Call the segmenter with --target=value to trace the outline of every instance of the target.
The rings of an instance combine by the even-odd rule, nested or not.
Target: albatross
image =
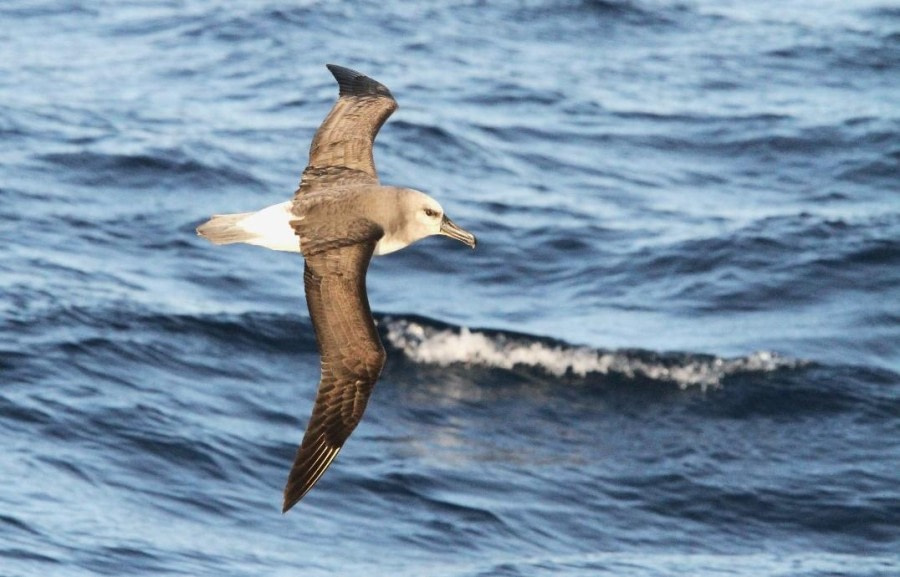
[[[308,161],[293,199],[249,213],[216,215],[196,229],[198,234],[215,244],[247,243],[275,250],[301,253],[304,259],[304,283],[306,299],[320,355],[321,376],[313,409],[286,483],[282,511],[286,512],[306,495],[325,472],[359,422],[387,357],[371,314],[366,289],[366,274],[371,257],[389,254],[431,235],[445,235],[474,248],[477,239],[448,218],[440,204],[428,195],[412,188],[380,185],[375,167],[372,147],[378,131],[398,105],[388,88],[363,74],[341,66],[327,64],[339,86],[338,99],[312,139]]]

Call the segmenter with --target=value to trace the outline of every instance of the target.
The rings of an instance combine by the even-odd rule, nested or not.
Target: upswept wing
[[[387,87],[360,73],[345,67],[329,64],[327,66],[339,84],[339,97],[315,135],[310,146],[309,163],[303,174],[297,194],[301,195],[323,185],[338,186],[361,184],[378,184],[378,179],[373,154],[373,143],[380,128],[398,106]]]
[[[283,511],[289,510],[313,487],[331,463],[361,419],[369,397],[385,362],[385,353],[372,318],[365,287],[366,272],[377,242],[384,232],[372,222],[340,210],[333,197],[347,187],[378,184],[372,149],[377,132],[397,106],[389,90],[379,83],[355,71],[335,65],[327,65],[340,86],[339,98],[318,130],[311,144],[309,161],[294,199],[295,228],[305,260],[304,280],[307,302],[321,356],[321,378],[311,417],[297,453],[285,487]]]
[[[365,276],[376,242],[383,232],[375,226],[359,223],[354,237],[358,240],[353,244],[319,250],[304,251],[306,257],[304,280],[307,301],[321,356],[321,378],[312,414],[285,487],[283,511],[287,511],[311,489],[329,466],[361,419],[369,397],[385,362],[385,353],[372,317],[366,293]]]

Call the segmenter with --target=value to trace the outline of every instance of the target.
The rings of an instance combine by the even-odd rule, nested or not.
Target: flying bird
[[[339,84],[339,97],[312,139],[308,163],[292,200],[249,213],[216,215],[196,229],[198,234],[216,244],[246,243],[281,251],[303,254],[305,295],[321,358],[321,375],[313,410],[284,489],[283,513],[304,497],[322,476],[359,422],[387,358],[370,311],[365,282],[370,258],[395,252],[426,236],[445,235],[474,248],[477,239],[448,218],[440,204],[423,192],[409,188],[380,185],[375,167],[372,146],[379,129],[398,106],[387,86],[344,66],[326,65]]]

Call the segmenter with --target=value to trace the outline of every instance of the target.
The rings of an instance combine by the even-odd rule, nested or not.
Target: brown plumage
[[[287,511],[312,488],[330,464],[361,419],[373,388],[382,370],[386,356],[371,314],[365,286],[366,272],[377,242],[384,232],[376,225],[361,220],[353,227],[335,226],[343,215],[336,210],[326,218],[307,218],[293,222],[305,258],[304,283],[308,308],[313,323],[321,359],[321,378],[312,414],[284,489],[283,513]],[[313,208],[307,196],[324,189],[335,190],[362,185],[379,185],[373,154],[374,140],[382,125],[398,106],[389,90],[379,83],[351,69],[329,64],[328,68],[339,83],[339,97],[311,142],[308,163],[295,196],[293,212],[298,215],[310,214],[331,200],[328,195]]]
[[[371,393],[385,363],[385,353],[371,315],[365,287],[365,274],[376,242],[374,234],[368,239],[356,244],[322,252],[305,258],[304,282],[307,302],[321,356],[321,378],[313,410],[304,437],[296,455],[284,492],[283,512],[287,510],[302,498],[318,480],[361,419]]]
[[[198,234],[217,244],[246,243],[289,252],[301,252],[305,260],[304,281],[307,303],[321,358],[321,377],[311,416],[284,489],[283,512],[289,510],[318,482],[361,419],[386,357],[370,311],[366,290],[366,273],[372,256],[391,253],[429,235],[442,234],[474,247],[476,238],[453,223],[435,200],[417,190],[379,185],[372,152],[375,136],[397,105],[388,88],[359,73],[339,66],[327,65],[340,86],[339,98],[314,136],[310,149],[309,161],[293,200],[250,213],[215,216],[197,229]]]
[[[320,187],[379,183],[373,155],[373,143],[378,132],[387,119],[398,107],[396,100],[385,86],[353,70],[328,63],[327,67],[339,83],[339,97],[313,138],[309,153],[309,163],[303,174],[297,194],[301,195]]]

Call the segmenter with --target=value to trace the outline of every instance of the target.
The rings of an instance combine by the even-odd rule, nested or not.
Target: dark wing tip
[[[301,446],[285,486],[282,513],[286,513],[308,493],[318,481],[340,451],[342,447],[338,445],[331,445],[322,434],[318,439],[308,446]]]
[[[339,85],[339,96],[363,96],[367,95],[387,97],[393,99],[391,92],[386,86],[354,70],[334,64],[326,64],[326,66],[336,79]]]

